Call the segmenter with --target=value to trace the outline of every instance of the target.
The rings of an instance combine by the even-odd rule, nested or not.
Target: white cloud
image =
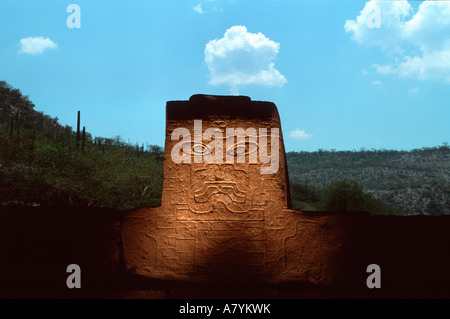
[[[364,46],[376,46],[382,49],[391,61],[383,65],[374,64],[375,71],[380,74],[396,74],[402,77],[410,77],[422,80],[437,80],[446,83],[450,83],[450,1],[425,1],[420,4],[415,13],[407,0],[397,1],[386,1],[372,0],[367,2],[360,14],[355,20],[347,20],[344,27],[346,32],[350,33],[353,40]],[[373,13],[374,6],[378,6],[380,10],[380,28],[368,28],[366,21]]]
[[[45,50],[49,49],[53,49],[57,48],[57,44],[48,38],[40,37],[28,37],[20,40],[20,48],[19,53],[23,53],[30,54],[34,55],[43,53]]]
[[[445,83],[450,83],[450,48],[449,50],[435,51],[425,53],[421,56],[405,56],[399,61],[390,64],[382,65],[373,64],[373,66],[377,74],[397,74],[402,77],[412,77],[421,80],[428,80],[432,79],[441,81]]]
[[[199,3],[195,6],[194,6],[193,10],[198,13],[201,14],[205,13],[204,12],[202,8],[202,7],[201,3]]]
[[[206,63],[210,72],[210,79],[209,83],[213,85],[226,84],[231,86],[233,94],[237,92],[238,86],[245,85],[258,85],[271,87],[276,86],[281,87],[287,82],[286,78],[275,68],[273,60],[275,59],[279,51],[280,44],[268,39],[263,33],[249,33],[245,26],[233,26],[226,31],[223,38],[212,40],[207,43],[204,51]]]
[[[296,129],[292,131],[287,135],[291,138],[295,139],[304,140],[308,139],[312,137],[312,134],[306,133],[304,130]]]
[[[344,27],[345,31],[352,34],[352,39],[361,45],[370,46],[378,46],[387,51],[401,51],[401,49],[398,45],[402,38],[402,31],[404,19],[411,13],[411,8],[409,4],[406,0],[398,1],[386,1],[372,0],[367,2],[360,14],[355,20],[346,20]],[[369,28],[367,22],[373,15],[377,6],[380,11],[380,28]]]

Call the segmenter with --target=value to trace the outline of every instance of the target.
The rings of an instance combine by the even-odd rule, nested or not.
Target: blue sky
[[[186,1],[45,1],[1,0],[0,5],[0,78],[19,89],[35,103],[36,109],[59,119],[60,124],[76,127],[76,111],[81,110],[82,124],[93,136],[112,137],[120,135],[125,141],[164,145],[165,129],[165,105],[167,100],[187,100],[193,94],[238,94],[250,96],[254,100],[272,101],[279,107],[286,151],[314,151],[320,148],[341,150],[378,149],[409,149],[440,145],[450,139],[450,2],[388,1],[253,1],[246,0]],[[69,4],[77,4],[80,9],[80,28],[69,28],[66,21],[74,11],[66,12]]]

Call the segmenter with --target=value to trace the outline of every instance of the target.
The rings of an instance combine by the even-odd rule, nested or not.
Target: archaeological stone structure
[[[123,211],[103,207],[23,206],[0,206],[0,298],[236,298],[450,298],[450,255],[448,247],[450,240],[450,216],[404,216],[370,215],[366,212],[296,211],[291,208],[288,176],[280,118],[274,103],[252,101],[249,97],[193,95],[188,101],[172,101],[167,103],[166,136],[164,166],[164,180],[161,206],[141,208]],[[73,263],[81,268],[81,289],[69,289],[66,283],[70,275],[66,268]],[[373,264],[379,265],[381,272],[381,289],[372,289],[366,284],[371,275],[366,269]]]
[[[313,283],[327,283],[336,281],[345,274],[346,269],[339,269],[339,264],[334,261],[336,249],[342,254],[351,252],[354,243],[345,236],[345,231],[327,231],[326,226],[330,219],[325,220],[291,209],[289,183],[280,119],[275,103],[254,101],[244,96],[220,96],[194,95],[187,101],[168,101],[166,109],[166,133],[162,206],[136,209],[127,213],[122,224],[122,237],[126,270],[134,274],[154,279],[160,279],[201,282],[261,282],[272,283],[288,281],[301,281]],[[245,133],[240,138],[227,133],[235,132]]]

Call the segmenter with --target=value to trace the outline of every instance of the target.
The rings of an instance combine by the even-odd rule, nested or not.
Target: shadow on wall
[[[101,298],[105,297],[124,298],[233,298],[357,298],[450,298],[450,253],[447,246],[450,241],[450,216],[370,216],[363,213],[359,214],[314,212],[308,213],[308,219],[316,221],[318,226],[306,227],[299,223],[296,230],[305,233],[302,251],[291,251],[288,262],[304,264],[320,259],[319,266],[309,267],[316,277],[334,281],[333,285],[298,283],[227,285],[227,279],[233,276],[247,277],[251,274],[243,261],[249,256],[237,244],[236,249],[223,251],[219,244],[210,251],[205,250],[205,271],[210,274],[210,284],[148,280],[130,275],[125,271],[122,256],[123,250],[120,238],[120,224],[122,212],[106,209],[93,208],[41,207],[0,207],[1,262],[0,267],[0,298]],[[370,262],[381,266],[381,289],[368,289],[366,285],[366,267]],[[82,279],[82,289],[67,289],[67,265],[76,263],[81,267]],[[232,271],[224,263],[229,257],[236,267]],[[322,232],[321,243],[316,242],[318,231]],[[293,247],[286,239],[286,250]],[[322,247],[318,256],[318,244]]]

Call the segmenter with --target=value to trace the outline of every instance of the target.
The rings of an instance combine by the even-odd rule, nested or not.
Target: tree
[[[382,201],[374,197],[370,194],[365,193],[357,181],[349,181],[344,179],[332,182],[328,187],[323,190],[322,197],[322,205],[325,210],[330,211],[338,211],[342,212],[351,211],[356,211],[367,212],[373,215],[390,214],[398,214],[399,212],[395,209],[391,208]]]
[[[365,202],[365,195],[360,185],[355,181],[341,180],[333,182],[324,190],[323,195],[323,203],[325,210],[332,211],[363,211],[367,209]]]

